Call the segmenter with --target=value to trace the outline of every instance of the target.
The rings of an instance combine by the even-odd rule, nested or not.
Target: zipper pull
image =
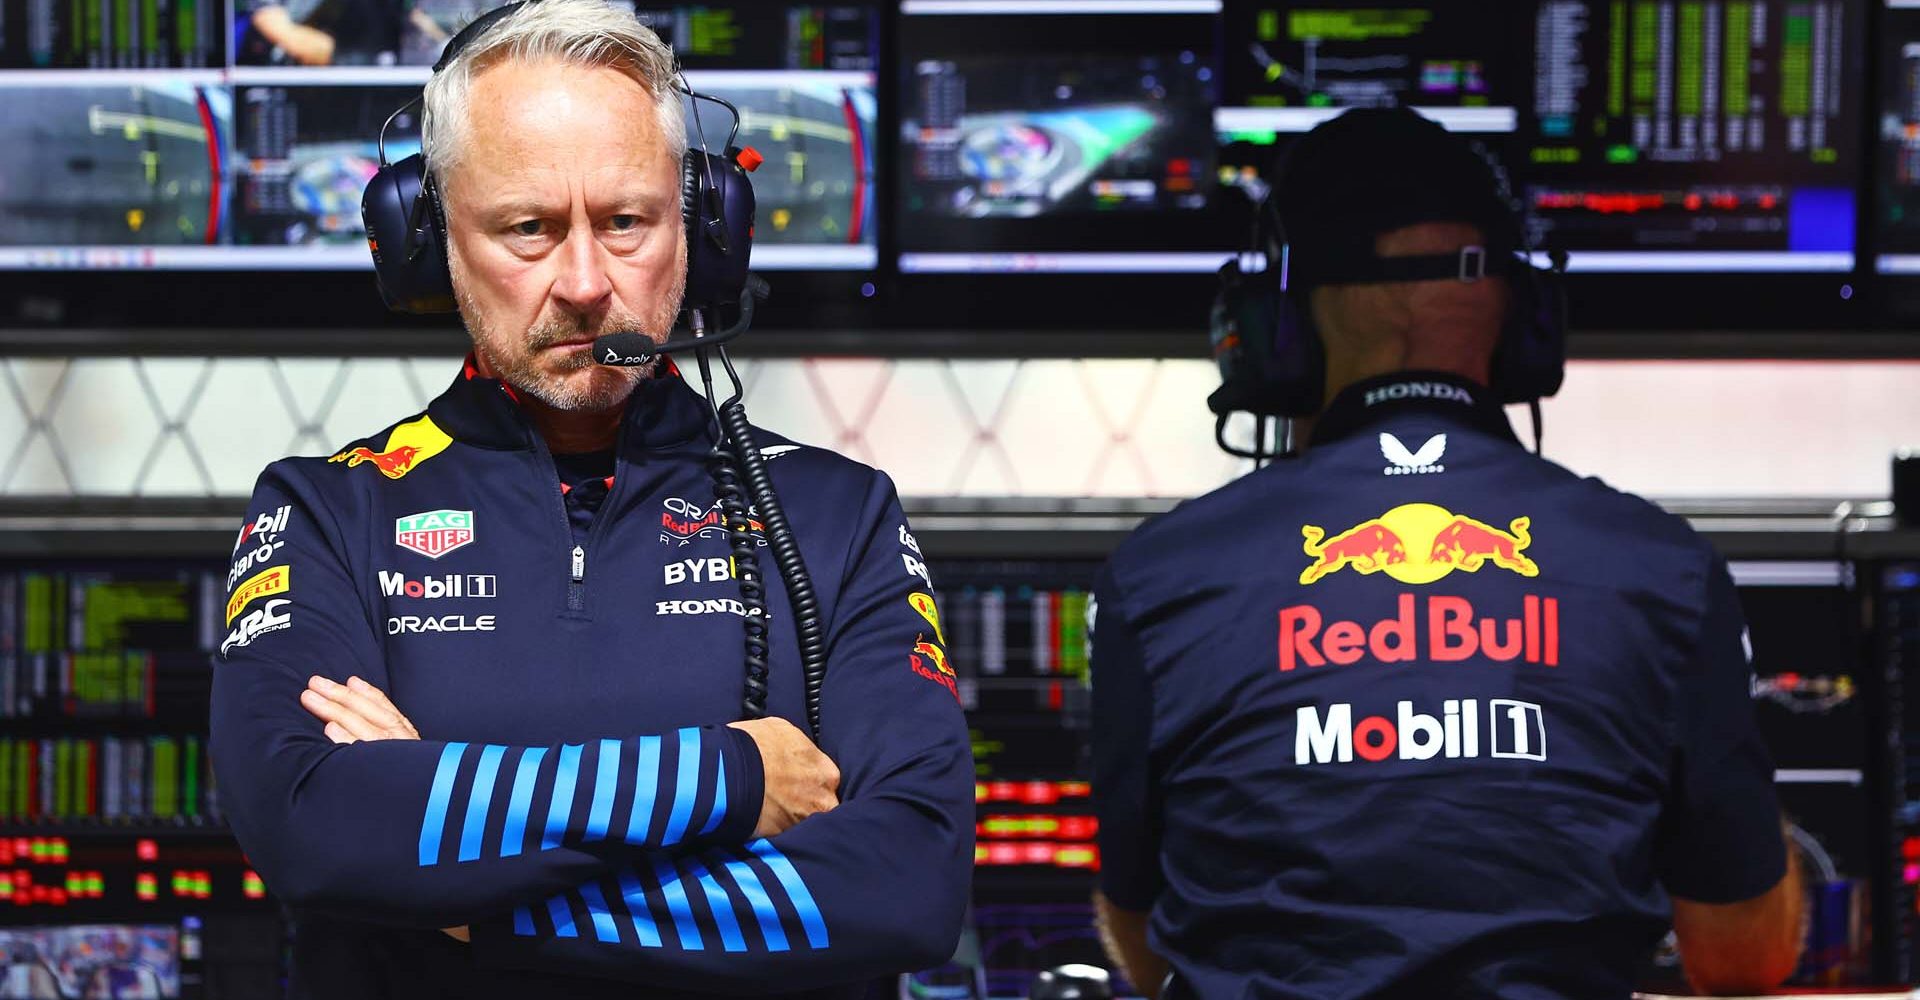
[[[583,582],[584,578],[586,553],[583,547],[575,546],[572,551],[572,580],[576,583]]]

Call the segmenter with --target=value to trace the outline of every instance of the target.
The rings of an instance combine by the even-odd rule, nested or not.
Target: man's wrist
[[[765,797],[765,778],[763,761],[757,743],[747,731],[729,726],[717,726],[710,729],[719,750],[725,789],[716,789],[716,800],[725,802],[725,813],[722,821],[711,835],[711,842],[730,846],[748,843],[757,828]],[[724,792],[724,800],[717,799],[720,792]]]

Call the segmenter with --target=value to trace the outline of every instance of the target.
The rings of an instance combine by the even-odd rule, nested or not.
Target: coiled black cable
[[[746,717],[752,719],[765,718],[767,711],[769,662],[768,655],[765,590],[749,515],[749,506],[738,481],[732,458],[721,444],[717,442],[707,462],[718,507],[724,519],[732,555],[732,568],[743,607],[746,674],[743,708]]]
[[[788,591],[803,670],[807,716],[811,733],[817,741],[820,730],[820,705],[827,663],[819,604],[800,552],[757,445],[743,405],[737,396],[719,407],[718,414],[737,470],[744,474],[747,495],[760,515],[768,548],[772,551]],[[720,351],[720,359],[737,386],[740,382],[725,351]],[[761,698],[764,705],[764,666],[761,677]],[[750,666],[749,697],[752,682]]]

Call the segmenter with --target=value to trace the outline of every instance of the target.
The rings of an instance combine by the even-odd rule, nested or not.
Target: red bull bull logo
[[[412,446],[404,446],[389,452],[380,453],[363,446],[357,446],[331,460],[338,461],[344,458],[350,468],[364,462],[370,462],[388,478],[399,479],[410,469],[420,449]]]
[[[1505,532],[1463,516],[1457,516],[1435,540],[1429,556],[1431,562],[1448,564],[1469,572],[1476,572],[1487,562],[1529,577],[1538,576],[1538,566],[1520,552],[1531,543],[1529,531],[1530,517],[1514,518]]]
[[[914,653],[924,656],[934,664],[940,672],[952,677],[955,673],[948,663],[946,655],[943,649],[934,643],[919,639],[914,646]]]
[[[1313,584],[1331,573],[1350,568],[1363,575],[1383,573],[1402,583],[1426,585],[1455,571],[1476,572],[1489,564],[1529,577],[1538,576],[1538,565],[1523,553],[1531,544],[1530,517],[1513,518],[1506,531],[1427,502],[1401,505],[1329,538],[1324,527],[1303,525],[1303,552],[1312,559],[1299,576],[1301,584]]]
[[[923,633],[917,637],[909,656],[910,669],[917,675],[940,685],[949,691],[956,701],[960,700],[954,672],[948,663],[945,652],[939,645],[926,641]]]
[[[373,465],[386,478],[399,480],[419,464],[443,451],[453,440],[425,415],[418,419],[396,426],[389,436],[384,450],[376,451],[366,446],[355,446],[331,457],[329,463],[345,462],[349,468],[366,463]]]

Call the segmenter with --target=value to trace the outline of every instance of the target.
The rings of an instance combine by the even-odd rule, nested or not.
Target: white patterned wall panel
[[[216,472],[220,493],[229,493],[233,470],[250,468],[256,473],[274,459],[293,453],[299,420],[282,401],[270,362],[253,359],[224,359],[215,361],[200,403],[186,423],[190,433]],[[250,478],[241,489],[250,493],[252,484]]]
[[[68,468],[65,452],[51,424],[51,417],[61,400],[72,364],[66,360],[34,359],[11,362],[6,368],[6,388],[13,401],[8,414],[19,414],[18,423],[13,425],[7,464],[0,478],[0,485],[12,492],[72,494],[75,482]]]
[[[1216,450],[1204,398],[1216,383],[1211,364],[1196,360],[986,360],[780,359],[741,364],[754,420],[802,442],[832,447],[887,470],[909,496],[1191,496],[1215,487],[1246,467]],[[284,454],[323,454],[421,409],[457,372],[457,359],[0,359],[0,492],[17,496],[244,496],[263,465]],[[1548,456],[1621,487],[1656,496],[1884,496],[1888,488],[1887,457],[1898,447],[1920,447],[1920,362],[1581,362],[1572,366],[1564,393],[1546,404]],[[1250,426],[1240,421],[1230,435],[1244,445]]]
[[[1885,497],[1890,489],[1890,457],[1898,448],[1920,449],[1920,362],[1635,362],[1593,361],[1573,364],[1562,393],[1546,404],[1546,454],[1578,471],[1600,476],[1619,488],[1661,497],[1768,496]],[[1516,416],[1515,425],[1525,433],[1524,417]]]

